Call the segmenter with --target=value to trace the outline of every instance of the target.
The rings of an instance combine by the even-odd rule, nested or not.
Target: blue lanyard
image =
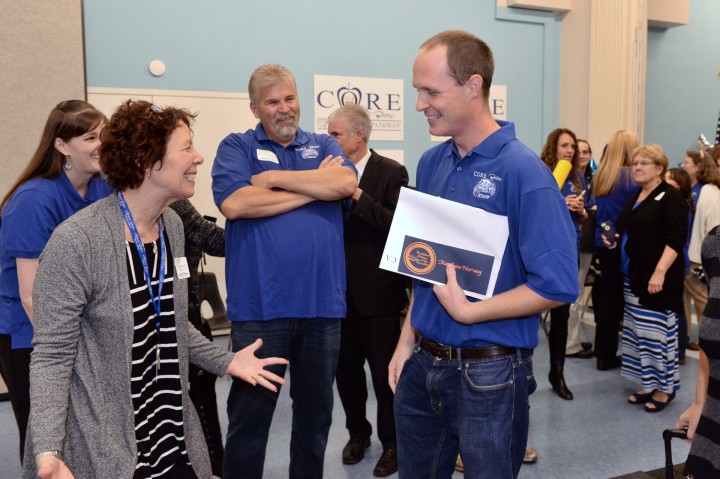
[[[165,277],[166,263],[166,248],[164,240],[163,225],[162,217],[158,217],[159,238],[161,255],[158,285],[158,296],[154,297],[151,281],[151,275],[147,258],[147,254],[131,213],[121,192],[118,192],[118,197],[121,210],[134,241],[142,263],[145,278],[152,305],[156,313],[156,332],[160,326],[161,303],[162,290]]]

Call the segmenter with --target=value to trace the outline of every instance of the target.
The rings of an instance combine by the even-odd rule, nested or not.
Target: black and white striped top
[[[134,330],[132,350],[131,391],[134,409],[135,431],[138,455],[134,479],[163,477],[176,463],[189,464],[184,439],[181,386],[179,370],[173,296],[173,260],[169,242],[165,236],[167,252],[167,268],[162,292],[160,326],[156,329],[156,313],[151,303],[140,257],[134,243],[126,242],[128,276],[134,316]],[[153,293],[157,296],[160,256],[157,241],[145,245],[148,263],[151,270]],[[158,344],[160,349],[160,368],[155,367]]]

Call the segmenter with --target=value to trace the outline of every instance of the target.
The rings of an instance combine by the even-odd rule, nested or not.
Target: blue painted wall
[[[697,138],[700,133],[704,133],[710,142],[714,143],[720,103],[720,80],[716,74],[720,69],[720,3],[716,0],[691,0],[689,25],[665,30],[651,29],[648,34],[648,51],[645,142],[662,144],[666,150],[671,166],[675,166],[684,159],[686,150],[698,148]]]
[[[366,0],[362,2],[318,0],[293,1],[223,0],[200,1],[184,0],[123,1],[97,0],[84,2],[88,86],[247,92],[248,75],[260,64],[274,62],[286,65],[296,76],[303,108],[301,127],[312,129],[313,74],[402,78],[405,83],[405,142],[371,142],[378,149],[405,149],[405,160],[412,177],[419,157],[430,145],[425,118],[414,110],[415,92],[411,85],[411,65],[419,44],[433,34],[448,28],[467,29],[487,41],[494,50],[496,61],[495,83],[508,85],[508,118],[516,123],[519,138],[538,153],[548,132],[558,124],[560,21],[550,14],[512,9],[498,9],[493,0],[453,0],[441,4],[424,0]],[[702,131],[713,142],[720,101],[720,81],[714,74],[720,67],[720,3],[716,0],[691,0],[690,25],[648,32],[646,142],[658,142],[666,148],[672,165],[682,160],[685,149],[696,147],[697,135]],[[163,59],[168,71],[162,78],[151,77],[146,66],[152,59]]]
[[[552,80],[556,62],[559,23],[553,15],[533,12],[526,14],[501,8],[504,19],[498,19],[494,0],[454,0],[441,4],[424,0],[368,0],[361,2],[318,0],[293,1],[215,0],[204,2],[185,0],[122,1],[94,0],[85,2],[85,32],[88,86],[246,92],[248,79],[254,68],[263,63],[282,63],[296,75],[302,109],[301,128],[312,129],[313,74],[401,78],[405,85],[405,142],[370,142],[377,149],[405,149],[405,162],[413,178],[419,156],[431,145],[424,116],[414,110],[416,95],[411,83],[412,62],[420,44],[436,32],[451,28],[468,30],[488,42],[496,57],[495,83],[508,86],[508,118],[516,123],[518,136],[535,151],[540,151],[547,133],[554,125],[543,126],[543,116],[557,122],[556,79],[548,82],[543,72]],[[167,73],[158,79],[150,75],[147,66],[152,59],[162,59],[167,65]]]

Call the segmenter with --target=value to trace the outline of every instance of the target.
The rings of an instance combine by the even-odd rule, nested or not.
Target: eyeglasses
[[[651,161],[633,161],[632,164],[633,167],[642,166],[640,167],[645,167],[650,165],[654,165],[655,163]]]

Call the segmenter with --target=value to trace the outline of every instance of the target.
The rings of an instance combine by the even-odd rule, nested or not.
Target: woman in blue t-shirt
[[[57,226],[74,213],[95,201],[110,194],[111,190],[105,181],[98,176],[100,171],[98,151],[100,144],[100,133],[106,120],[104,114],[88,103],[80,100],[69,100],[60,103],[51,111],[38,146],[30,162],[0,203],[0,371],[7,385],[20,436],[20,456],[22,461],[29,410],[29,369],[33,328],[31,323],[33,315],[32,296],[33,284],[40,254]]]
[[[575,228],[575,238],[579,248],[580,234],[579,224],[587,219],[583,192],[586,188],[583,175],[578,168],[577,137],[570,129],[558,128],[549,134],[540,157],[543,162],[553,171],[557,168],[561,161],[571,162],[571,170],[563,182],[561,190]],[[550,310],[551,323],[549,334],[550,367],[549,380],[554,391],[562,398],[566,400],[573,400],[573,395],[565,383],[564,374],[565,353],[568,333],[568,324],[570,304],[564,304]]]
[[[594,171],[591,146],[587,140],[577,138],[578,162],[577,171],[582,182],[582,188],[585,193],[583,198],[585,211],[577,215],[578,247],[579,260],[578,265],[578,286],[579,294],[575,303],[570,306],[570,313],[568,323],[568,337],[566,347],[566,357],[588,359],[594,356],[591,342],[582,341],[581,327],[582,323],[584,290],[595,249],[593,244],[595,205],[594,197],[590,186]]]

